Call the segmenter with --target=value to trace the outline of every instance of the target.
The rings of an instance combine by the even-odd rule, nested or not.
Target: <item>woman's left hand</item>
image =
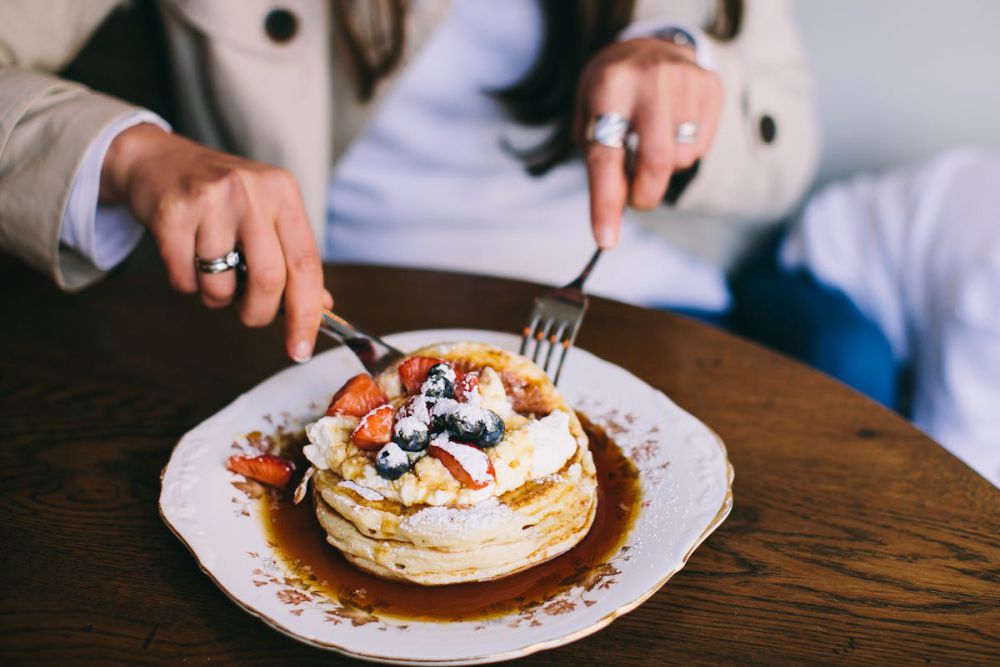
[[[627,203],[639,210],[652,209],[663,201],[672,172],[692,166],[708,149],[715,135],[723,99],[722,84],[717,75],[697,66],[694,49],[656,38],[640,38],[615,43],[603,49],[584,68],[579,83],[574,131],[585,152],[590,192],[591,220],[594,237],[600,247],[612,247],[618,242],[622,211]],[[591,142],[584,136],[589,123],[597,114],[615,113],[629,119],[631,131],[638,135],[638,150],[631,182],[627,176],[625,150]],[[676,134],[680,123],[692,122],[697,125],[697,138],[691,143],[678,143]]]

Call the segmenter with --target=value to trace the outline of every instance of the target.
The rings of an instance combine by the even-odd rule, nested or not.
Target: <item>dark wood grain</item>
[[[522,660],[523,664],[912,663],[997,663],[1000,649],[1000,493],[901,419],[835,382],[761,348],[682,317],[596,300],[578,344],[644,378],[715,429],[726,442],[736,470],[734,513],[693,556],[688,566],[642,607],[588,639]],[[293,642],[238,609],[205,576],[157,516],[158,476],[179,436],[284,365],[281,326],[243,330],[231,311],[203,311],[193,299],[172,293],[157,273],[127,272],[79,295],[62,294],[18,265],[0,262],[0,568],[0,662],[7,664],[343,664],[351,661]],[[522,283],[425,272],[330,266],[326,275],[342,313],[382,332],[420,328],[467,327],[516,330],[537,287]]]

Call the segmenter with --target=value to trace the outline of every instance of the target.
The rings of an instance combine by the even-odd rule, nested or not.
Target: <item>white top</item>
[[[525,149],[548,135],[544,130],[525,128],[508,119],[498,104],[485,92],[514,83],[531,67],[543,35],[543,21],[536,0],[508,0],[502,3],[459,0],[380,106],[367,131],[353,143],[332,174],[328,198],[328,233],[324,259],[443,269],[520,278],[559,285],[575,277],[593,251],[586,174],[581,160],[572,160],[535,179],[526,173],[521,162],[502,148],[502,140]],[[587,285],[590,292],[644,305],[666,305],[723,310],[730,299],[722,271],[675,248],[664,239],[642,229],[626,212],[619,247],[605,254]],[[140,122],[154,122],[169,130],[163,119],[143,110],[108,127],[92,145],[75,180],[63,218],[60,240],[105,270],[122,260],[140,239],[141,230],[121,207],[97,207],[100,171],[107,148],[117,134]],[[634,23],[622,36],[630,39],[669,26],[682,27],[696,38],[699,65],[711,67],[711,46],[696,28],[675,21]]]
[[[366,132],[348,149],[335,170],[329,191],[327,240],[323,255],[332,260],[436,268],[522,278],[549,284],[563,284],[577,275],[595,247],[590,230],[587,180],[582,160],[563,163],[541,178],[528,175],[521,161],[501,148],[504,140],[520,148],[531,146],[547,133],[525,128],[512,121],[486,92],[516,82],[532,65],[543,35],[543,20],[535,0],[509,0],[503,3],[458,1],[380,105]],[[594,293],[644,305],[679,305],[717,310],[729,305],[723,272],[670,246],[667,241],[643,230],[627,214],[619,247],[603,256],[587,287]]]

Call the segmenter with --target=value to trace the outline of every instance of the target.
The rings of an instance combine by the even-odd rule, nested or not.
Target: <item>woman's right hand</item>
[[[272,322],[284,294],[287,350],[292,359],[301,362],[311,358],[323,307],[332,307],[332,298],[323,286],[322,264],[294,176],[282,169],[213,150],[148,124],[140,124],[119,134],[106,154],[101,177],[101,203],[126,204],[137,221],[149,229],[157,244],[174,288],[189,294],[199,290],[202,302],[209,308],[222,308],[232,301],[236,288],[235,271],[207,274],[195,271],[195,257],[212,258],[224,256],[240,243],[248,269],[246,291],[238,304],[241,321],[254,328]]]

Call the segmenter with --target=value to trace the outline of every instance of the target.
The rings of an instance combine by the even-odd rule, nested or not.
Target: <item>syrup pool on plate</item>
[[[449,621],[469,621],[520,612],[541,604],[581,581],[615,555],[629,532],[639,508],[640,494],[637,468],[604,431],[580,414],[580,419],[588,436],[598,475],[598,504],[593,525],[585,538],[572,549],[552,560],[511,576],[492,581],[427,587],[381,579],[352,567],[329,543],[317,520],[310,500],[294,505],[290,491],[266,493],[261,499],[261,514],[268,537],[287,566],[334,600],[342,600],[369,613],[416,620]]]

